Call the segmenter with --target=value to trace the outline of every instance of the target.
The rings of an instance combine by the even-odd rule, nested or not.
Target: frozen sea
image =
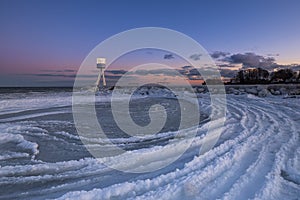
[[[84,145],[76,130],[72,114],[72,89],[39,89],[0,89],[0,199],[173,199],[278,199],[300,199],[300,98],[283,98],[283,96],[269,96],[262,98],[249,94],[236,95],[232,94],[227,94],[227,108],[226,119],[221,136],[216,145],[203,155],[199,155],[199,150],[203,142],[203,137],[210,123],[210,94],[198,94],[197,100],[201,112],[197,132],[188,150],[173,163],[161,169],[147,173],[126,173],[106,166],[91,155]],[[130,136],[123,132],[114,122],[109,103],[110,93],[97,93],[95,107],[98,114],[98,120],[103,124],[103,128],[112,142],[126,150],[126,154],[122,156],[116,156],[108,154],[103,159],[111,158],[117,163],[125,163],[130,160],[132,156],[142,152],[147,155],[151,156],[151,162],[160,156],[155,156],[157,149],[166,147],[167,143],[172,142],[168,147],[170,152],[181,147],[173,140],[178,131],[180,111],[176,96],[159,93],[151,94],[137,94],[131,103],[132,118],[137,124],[144,125],[150,122],[147,112],[152,103],[158,103],[165,107],[168,117],[165,125],[160,132],[146,139]],[[92,142],[96,149],[97,145],[109,148],[110,143],[96,140]],[[182,134],[188,134],[193,127],[185,127]],[[181,98],[191,98],[187,92],[182,92]]]

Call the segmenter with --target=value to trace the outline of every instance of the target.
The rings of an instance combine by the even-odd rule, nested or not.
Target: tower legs
[[[96,83],[96,88],[95,89],[96,91],[99,90],[100,86],[101,78],[102,76],[103,82],[103,86],[106,86],[106,82],[105,78],[104,71],[103,69],[100,69]]]
[[[106,86],[106,82],[105,77],[104,70],[102,71],[101,69],[102,73],[103,85],[104,86]]]

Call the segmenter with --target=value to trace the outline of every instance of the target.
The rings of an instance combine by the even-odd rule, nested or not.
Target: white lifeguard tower
[[[101,76],[102,78],[103,83],[102,85],[103,87],[106,86],[105,74],[104,73],[106,65],[106,58],[97,58],[97,68],[99,69],[99,73],[98,78],[96,82],[96,88],[94,89],[98,90],[100,88]]]

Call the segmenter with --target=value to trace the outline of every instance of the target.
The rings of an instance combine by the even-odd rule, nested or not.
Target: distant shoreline
[[[232,94],[232,93],[236,94],[241,93],[250,93],[258,95],[259,91],[263,89],[269,91],[264,91],[273,95],[294,93],[298,95],[300,94],[300,83],[283,83],[261,84],[224,84],[225,85],[215,84],[211,84],[211,87],[214,88],[214,86],[218,87],[218,90],[224,86],[224,88],[227,94]],[[73,92],[75,87],[52,87],[0,87],[0,94],[13,93],[28,93],[33,92],[31,93],[40,92]],[[183,91],[193,89],[194,92],[199,93],[205,93],[209,92],[207,85],[194,85],[190,88],[178,85],[173,87]],[[141,87],[149,88],[146,90],[151,90],[151,88],[162,88],[160,89],[166,88],[162,85],[145,85]],[[112,91],[115,87],[110,86],[101,89],[104,91]],[[136,90],[134,86],[128,86],[128,88],[132,90]],[[79,87],[79,91],[84,89]]]
[[[41,86],[43,87],[35,86],[30,87],[24,86],[4,86],[0,86],[0,89],[36,89],[72,89],[75,87],[71,86],[61,86],[63,87],[55,86]],[[294,83],[257,83],[259,84],[247,83],[243,84],[237,83],[223,83],[225,87],[226,86],[256,86],[263,85],[270,86],[275,85],[279,86],[294,85],[300,85],[300,82],[296,82]],[[190,85],[193,87],[202,87],[207,85]],[[107,88],[114,87],[112,86],[107,86]],[[211,84],[214,85],[218,85],[216,84]],[[179,87],[180,87],[180,85],[176,86]],[[131,87],[130,85],[129,87]]]

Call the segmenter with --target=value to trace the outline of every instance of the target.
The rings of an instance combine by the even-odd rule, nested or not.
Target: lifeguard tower
[[[106,85],[105,75],[104,73],[106,65],[106,58],[97,58],[97,67],[99,70],[98,78],[96,82],[96,88],[94,89],[99,90],[100,86],[101,88],[100,82],[101,84],[101,76],[102,78],[102,84],[103,82],[102,86],[105,87]]]

